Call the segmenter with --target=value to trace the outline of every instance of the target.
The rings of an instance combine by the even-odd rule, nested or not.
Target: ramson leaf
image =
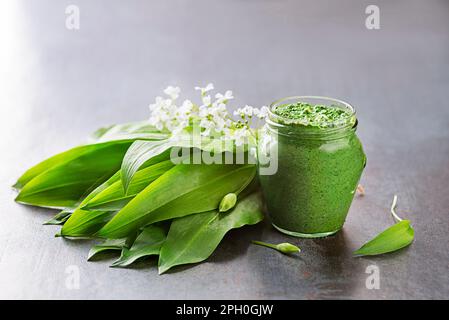
[[[38,175],[26,184],[20,192],[16,199],[17,202],[31,205],[63,209],[67,207],[72,207],[77,205],[80,199],[106,180],[118,170],[124,155],[131,142],[120,142],[118,143],[107,143],[103,145],[70,160],[58,164]]]
[[[131,182],[128,190],[128,194],[125,195],[121,181],[117,181],[94,197],[83,206],[83,209],[94,210],[104,210],[108,211],[113,210],[119,210],[122,208],[142,190],[168,170],[175,165],[169,160],[164,161],[142,169],[136,173]]]
[[[98,236],[106,238],[120,238],[125,236],[130,232],[151,223],[166,220],[191,214],[216,209],[224,196],[229,193],[238,193],[254,179],[257,168],[253,165],[189,165],[179,164],[165,173],[147,187],[134,198],[108,223],[99,231]]]
[[[95,198],[113,186],[120,186],[120,171],[117,171],[113,176],[93,191],[83,200],[64,226],[61,231],[61,235],[68,237],[92,237],[94,233],[98,231],[101,227],[113,217],[114,213],[122,208],[125,204],[121,205],[118,201],[114,203],[114,207],[117,210],[108,210],[103,214],[99,213],[105,209],[98,210],[93,210],[85,209],[86,205]],[[168,155],[160,155],[146,162],[141,170],[146,170],[146,168],[158,164],[158,161],[167,161]],[[139,185],[139,180],[135,182]],[[161,165],[155,168],[161,168]]]
[[[201,262],[209,257],[220,243],[224,236],[229,230],[247,225],[255,224],[263,220],[262,205],[262,201],[259,194],[255,193],[238,201],[237,205],[231,211],[219,213],[217,210],[195,214],[176,219],[172,223],[167,238],[162,247],[159,259],[159,273],[161,274],[173,267],[177,265]]]
[[[165,152],[171,148],[171,141],[167,140],[153,141],[141,141],[137,140],[129,148],[124,157],[121,167],[121,178],[125,194],[128,194],[129,185],[134,175],[144,163],[148,161],[154,157],[159,155]]]
[[[170,152],[171,149],[176,147],[180,148],[189,149],[194,148],[206,152],[205,157],[209,154],[221,154],[225,152],[233,154],[235,150],[234,144],[224,140],[205,137],[198,134],[188,133],[183,133],[169,139],[154,141],[135,141],[128,150],[123,160],[121,169],[122,171],[122,182],[126,193],[133,176],[142,165],[144,163],[153,157],[164,152]],[[239,155],[247,154],[247,149],[246,147],[239,151]],[[245,162],[236,162],[239,163],[247,163]]]
[[[91,137],[91,140],[96,143],[109,141],[128,140],[155,140],[166,139],[168,135],[164,133],[162,133],[153,126],[149,124],[146,120],[142,122],[137,122],[114,125],[98,129]]]
[[[71,216],[72,212],[71,210],[63,210],[57,214],[53,217],[45,222],[44,221],[44,225],[61,225],[65,223],[69,218]]]
[[[76,209],[65,223],[61,229],[60,235],[65,237],[82,238],[92,238],[94,234],[106,224],[112,218],[115,213],[114,211],[88,211],[80,209]]]
[[[87,260],[91,260],[93,257],[102,252],[107,251],[117,251],[122,250],[125,245],[126,245],[126,240],[128,239],[124,238],[126,239],[108,239],[103,242],[92,247],[89,252]]]
[[[360,256],[373,255],[377,255],[395,251],[405,247],[409,245],[413,242],[414,236],[414,230],[410,224],[410,220],[402,220],[382,232],[374,238],[366,243],[360,248],[354,252],[354,255]]]
[[[113,263],[112,266],[117,267],[123,267],[127,266],[131,264],[137,260],[143,257],[153,255],[158,255],[161,247],[166,238],[167,233],[167,229],[165,226],[158,224],[153,224],[145,227],[136,239],[131,247],[129,248],[124,247],[121,254],[120,258]]]

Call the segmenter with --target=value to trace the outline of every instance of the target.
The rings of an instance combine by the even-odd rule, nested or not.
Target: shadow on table
[[[253,258],[253,269],[263,287],[260,298],[314,299],[338,299],[351,298],[356,288],[365,285],[361,278],[366,276],[364,267],[352,257],[352,253],[348,244],[347,234],[343,230],[333,236],[319,239],[299,239],[280,235],[272,228],[264,237],[274,243],[280,239],[285,242],[291,242],[299,245],[302,250],[299,254],[300,258],[292,259],[272,250],[259,251],[261,256]]]

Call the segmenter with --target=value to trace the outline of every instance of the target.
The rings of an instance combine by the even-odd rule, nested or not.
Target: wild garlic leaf
[[[80,209],[76,209],[65,223],[61,229],[60,235],[65,237],[82,238],[90,238],[94,237],[95,233],[103,227],[107,222],[111,220],[115,213],[114,211],[88,211]]]
[[[227,232],[235,228],[239,228],[245,225],[253,225],[263,220],[262,205],[261,197],[257,192],[240,200],[232,210],[227,212],[221,213],[215,210],[191,215],[173,220],[167,238],[162,247],[159,259],[159,273],[162,274],[174,266],[200,262],[208,258],[213,252],[219,244]]]
[[[61,163],[36,176],[23,187],[15,200],[21,203],[38,206],[63,209],[67,207],[72,207],[77,205],[79,201],[86,193],[86,192],[95,188],[112,175],[119,169],[123,156],[130,144],[129,142],[122,142],[118,143],[108,143],[99,148],[90,151],[69,161]]]
[[[213,153],[234,152],[234,148],[232,144],[224,144],[222,139],[211,139],[211,138],[185,133],[172,138],[155,141],[142,141],[138,140],[134,142],[128,150],[124,157],[121,169],[122,175],[122,181],[125,193],[127,193],[130,182],[137,171],[145,162],[162,153],[170,151],[172,147],[189,148],[196,148],[204,151]]]
[[[103,242],[92,247],[89,251],[87,261],[91,260],[94,256],[102,252],[107,251],[111,251],[111,250],[115,251],[122,250],[125,245],[126,245],[127,239],[125,238],[123,239],[108,239]]]
[[[377,255],[395,251],[405,247],[409,245],[413,242],[414,236],[414,230],[410,224],[410,220],[403,220],[399,222],[388,228],[354,252],[354,255],[361,256],[373,255]]]
[[[102,184],[93,190],[88,196],[84,198],[76,208],[66,208],[56,215],[51,219],[44,223],[44,225],[59,225],[63,224],[71,217],[72,213],[78,209],[98,194],[109,186],[114,182],[119,180],[120,174],[116,173],[106,181]]]
[[[27,170],[18,180],[13,187],[18,190],[20,190],[29,182],[34,178],[53,167],[57,165],[61,165],[92,151],[103,147],[103,145],[85,145],[83,146],[79,146],[53,156],[43,161]]]
[[[91,137],[92,142],[98,143],[103,142],[109,141],[130,140],[159,140],[167,138],[167,134],[164,134],[157,130],[155,127],[148,124],[148,121],[137,122],[113,125],[106,127],[100,128],[93,133]]]
[[[391,214],[397,223],[382,232],[353,253],[354,255],[358,256],[377,255],[395,251],[410,245],[414,239],[414,230],[411,225],[409,220],[403,220],[396,214],[395,209],[397,202],[397,197],[395,194],[391,207]]]
[[[171,148],[171,141],[167,140],[151,141],[143,141],[137,140],[131,145],[124,156],[121,167],[121,178],[125,194],[128,194],[129,185],[134,175],[144,163],[153,158],[167,151]]]
[[[125,236],[130,232],[149,224],[195,213],[217,209],[220,202],[224,195],[231,192],[237,193],[253,179],[256,173],[255,165],[189,165],[179,164],[166,172],[137,195],[108,223],[99,231],[98,235],[107,238],[120,238]]]
[[[110,126],[106,128],[102,128],[96,131],[93,136],[90,143],[72,148],[64,152],[55,155],[43,161],[27,170],[18,180],[13,186],[15,189],[20,190],[29,182],[34,178],[55,166],[66,163],[95,150],[104,148],[112,144],[121,142],[125,140],[130,142],[130,143],[136,139],[136,134],[143,133],[143,134],[140,138],[144,137],[148,139],[150,136],[155,139],[161,139],[162,135],[149,126],[147,122],[141,122],[139,123],[134,123]]]
[[[34,178],[55,166],[66,163],[95,150],[103,148],[116,143],[129,142],[129,144],[136,139],[147,140],[160,140],[168,137],[166,134],[162,134],[153,127],[149,125],[147,121],[142,122],[130,123],[109,126],[109,127],[99,129],[92,135],[90,143],[72,148],[66,151],[55,155],[43,161],[29,169],[23,174],[13,186],[15,189],[20,190],[29,182]]]
[[[136,239],[130,248],[123,248],[120,258],[114,262],[111,266],[116,267],[125,267],[131,264],[137,260],[143,257],[153,255],[158,255],[161,247],[166,238],[167,234],[167,229],[165,226],[158,224],[153,224],[145,227]]]
[[[117,171],[115,174],[89,194],[80,204],[69,219],[61,231],[61,235],[68,237],[91,237],[113,217],[113,215],[125,205],[121,206],[118,202],[115,202],[114,206],[117,210],[95,210],[83,209],[92,200],[107,190],[114,185],[120,186],[121,182],[120,177],[120,171]],[[158,156],[147,162],[143,166],[143,170],[153,165],[160,160],[167,159],[169,156]],[[102,211],[107,211],[103,214],[99,213]]]
[[[50,219],[43,223],[45,225],[59,225],[63,224],[68,220],[72,213],[72,211],[70,210],[63,210],[57,214]]]
[[[142,169],[136,172],[129,186],[128,193],[126,196],[124,192],[122,182],[119,180],[115,182],[86,203],[82,208],[89,210],[103,210],[107,211],[114,210],[119,210],[121,209],[142,190],[168,170],[174,166],[174,165],[169,159]]]

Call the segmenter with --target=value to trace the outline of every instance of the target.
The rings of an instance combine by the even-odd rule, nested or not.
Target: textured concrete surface
[[[139,299],[166,298],[287,298],[291,299],[346,298],[366,299],[449,298],[448,254],[449,193],[449,1],[215,1],[79,1],[44,1],[0,1],[0,22],[0,151],[0,298]],[[53,237],[58,228],[41,225],[54,212],[22,206],[13,202],[15,193],[9,188],[25,169],[48,156],[83,142],[90,132],[103,125],[148,118],[147,106],[167,84],[178,84],[191,96],[193,86],[213,81],[218,89],[234,89],[236,104],[246,103],[258,106],[288,95],[325,95],[347,100],[356,106],[360,123],[358,131],[369,160],[362,181],[367,194],[354,200],[344,231],[331,238],[316,240],[299,240],[278,234],[267,224],[231,232],[207,262],[158,276],[154,261],[143,262],[131,269],[108,269],[111,258],[95,262],[85,262],[91,242],[72,242]],[[351,258],[351,252],[391,223],[389,208],[394,193],[399,195],[398,212],[412,221],[416,231],[416,240],[412,246],[397,253],[373,258]],[[253,238],[274,242],[289,241],[301,246],[303,251],[299,257],[285,257],[276,252],[248,244]],[[366,30],[365,9],[368,4],[380,5],[381,30]],[[72,31],[65,28],[65,8],[69,3],[80,7],[80,30]],[[366,267],[376,264],[380,273],[380,290],[366,289]],[[80,288],[72,290],[66,284],[71,265],[80,270]]]

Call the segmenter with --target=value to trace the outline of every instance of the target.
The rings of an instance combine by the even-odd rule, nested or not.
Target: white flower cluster
[[[219,93],[215,94],[215,99],[213,102],[210,93],[214,88],[213,84],[209,83],[206,87],[194,87],[201,93],[201,104],[196,104],[189,100],[184,100],[179,107],[176,102],[179,97],[180,91],[179,87],[168,86],[164,91],[168,98],[156,97],[155,103],[150,105],[151,116],[149,120],[150,124],[155,126],[159,130],[166,130],[176,135],[191,127],[198,126],[200,129],[201,135],[219,137],[225,140],[233,140],[238,147],[243,144],[252,136],[251,121],[254,116],[260,119],[266,118],[268,109],[265,106],[260,109],[246,105],[245,107],[237,109],[234,113],[235,116],[241,117],[237,120],[232,119],[227,108],[227,103],[234,98],[232,91],[228,90],[223,94]]]

